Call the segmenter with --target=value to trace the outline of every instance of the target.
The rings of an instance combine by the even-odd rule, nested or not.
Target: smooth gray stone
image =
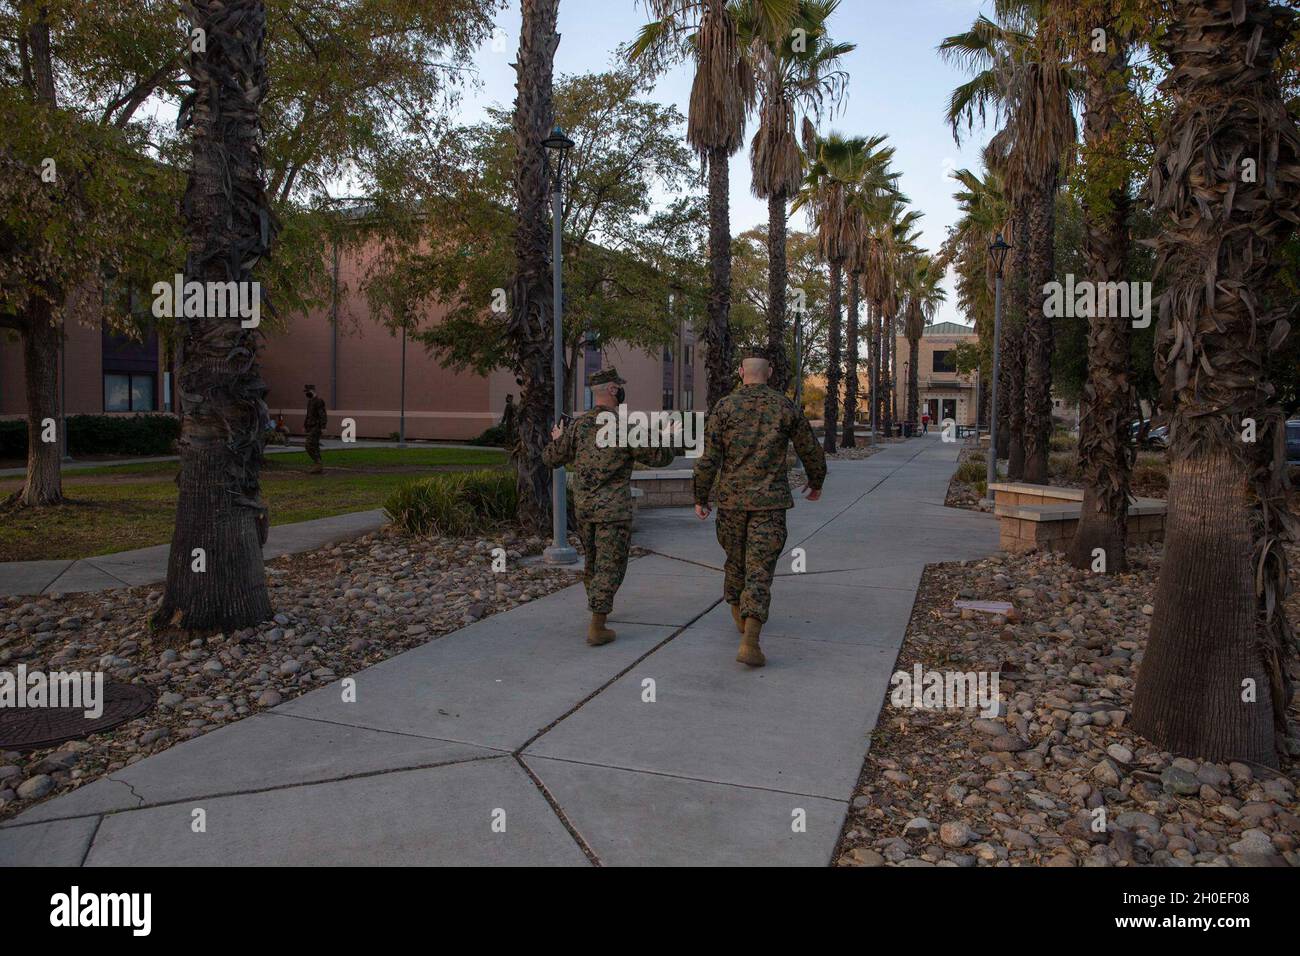
[[[343,704],[336,684],[314,691],[280,706],[280,712],[360,727],[421,735],[509,751],[519,747],[673,632],[671,627],[620,624],[616,641],[598,648],[585,644],[587,613],[580,584],[491,617],[368,668],[356,675],[357,703]]]
[[[75,820],[41,823],[28,826],[12,826],[0,829],[0,867],[23,866],[80,866],[98,823],[98,817],[84,817]]]
[[[0,596],[4,597],[40,594],[75,562],[69,560],[43,560],[39,561],[7,562],[0,565]]]
[[[586,857],[522,768],[509,756],[430,769],[404,771],[229,797],[219,797],[109,815],[102,821],[86,865],[242,866],[491,865],[589,865]],[[192,832],[193,809],[206,811],[206,833]],[[505,833],[492,832],[493,814],[498,809],[505,810]]]
[[[129,786],[110,777],[102,777],[75,790],[40,803],[10,820],[0,824],[0,828],[24,825],[40,821],[93,816],[108,812],[139,807],[142,803],[139,797],[133,795]]]
[[[847,810],[844,802],[758,789],[738,787],[528,756],[524,759],[556,801],[565,808],[566,817],[604,866],[822,866],[830,859]],[[795,810],[802,810],[803,832],[795,832]]]
[[[845,800],[850,797],[898,649],[776,638],[763,641],[768,666],[754,670],[736,662],[737,634],[691,629],[644,661],[528,747],[527,754]],[[643,703],[643,680],[654,679],[656,703]]]
[[[499,751],[424,737],[389,733],[280,715],[275,711],[252,716],[170,748],[72,793],[41,804],[17,818],[18,822],[100,813],[173,801],[271,788],[397,769],[405,769],[499,755]],[[110,787],[93,790],[102,782]]]
[[[126,582],[110,573],[99,568],[86,559],[75,562],[44,589],[43,593],[71,593],[103,590],[127,586]]]

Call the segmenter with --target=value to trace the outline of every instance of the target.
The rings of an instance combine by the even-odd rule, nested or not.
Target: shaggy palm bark
[[[521,382],[518,416],[518,441],[512,452],[517,479],[520,524],[534,533],[545,533],[550,526],[552,472],[541,459],[552,422],[554,379],[552,365],[553,282],[550,265],[551,224],[549,210],[548,175],[542,142],[549,133],[553,121],[552,80],[554,55],[560,39],[556,29],[558,0],[524,0],[518,53],[515,66],[517,95],[513,119],[515,150],[513,182],[516,202],[515,271],[512,284],[511,311],[507,326],[515,376]]]
[[[827,337],[827,381],[824,402],[824,449],[827,454],[834,453],[837,448],[836,440],[839,421],[839,391],[841,384],[841,294],[843,263],[841,259],[833,259],[830,264],[829,318]]]
[[[1127,421],[1135,402],[1130,376],[1130,317],[1093,315],[1088,324],[1088,375],[1083,389],[1079,452],[1084,491],[1081,515],[1067,555],[1073,566],[1083,569],[1095,568],[1094,552],[1099,548],[1104,556],[1103,572],[1116,573],[1127,570],[1126,547],[1127,516],[1132,458],[1127,438]],[[1085,251],[1092,282],[1127,281],[1129,199],[1126,186],[1112,189],[1102,210],[1085,209]],[[1124,56],[1118,52],[1100,57],[1088,68],[1085,140],[1098,156],[1109,150],[1121,130],[1117,98],[1124,90]]]
[[[1258,0],[1172,0],[1176,16],[1164,41],[1172,67],[1165,82],[1173,106],[1154,161],[1150,187],[1163,228],[1157,238],[1158,267],[1167,280],[1159,311],[1156,364],[1164,405],[1172,414],[1171,475],[1165,545],[1149,639],[1137,680],[1133,708],[1134,728],[1165,750],[1217,760],[1247,760],[1276,767],[1287,731],[1285,710],[1290,692],[1284,664],[1296,651],[1285,608],[1289,587],[1284,542],[1295,538],[1296,521],[1286,510],[1282,418],[1265,375],[1267,357],[1285,341],[1288,323],[1259,296],[1275,275],[1277,250],[1289,237],[1300,214],[1300,133],[1287,109],[1272,69],[1294,23],[1293,13]],[[1244,441],[1244,419],[1255,419],[1257,440]],[[1255,159],[1254,175],[1245,175],[1244,158]]]
[[[707,310],[708,315],[704,338],[706,342],[707,399],[709,410],[732,390],[734,351],[729,322],[731,264],[729,212],[729,153],[727,148],[719,147],[708,150],[708,190],[710,285]]]
[[[849,290],[845,342],[845,385],[843,427],[841,442],[841,447],[848,448],[857,446],[855,432],[858,406],[859,332],[858,311],[860,303],[860,275],[852,272],[849,277]]]
[[[268,512],[260,497],[259,469],[262,461],[261,423],[266,390],[257,362],[260,331],[243,327],[238,315],[226,318],[206,316],[180,319],[178,387],[181,403],[180,464],[176,520],[163,599],[153,619],[156,626],[181,630],[249,627],[271,616],[258,525]],[[262,0],[194,0],[190,8],[194,27],[204,30],[206,50],[188,55],[193,91],[182,104],[181,116],[191,133],[192,163],[182,207],[189,250],[184,270],[185,280],[251,283],[253,266],[268,252],[276,229],[265,194],[259,110],[267,85],[265,55],[266,10]]]
[[[920,421],[918,413],[919,399],[918,353],[919,349],[919,339],[915,337],[908,337],[909,355],[906,387],[907,388],[906,421],[911,422],[915,428]]]
[[[1045,285],[1053,281],[1055,268],[1055,199],[1057,188],[1056,168],[1039,184],[1030,206],[1028,239],[1029,243],[1028,283],[1024,335],[1024,481],[1045,485],[1048,480],[1048,460],[1052,427],[1052,362],[1054,331],[1051,319],[1044,313]]]
[[[871,440],[875,442],[880,430],[880,311],[872,301],[867,299],[867,366],[868,388],[871,394]]]
[[[881,432],[886,436],[892,436],[892,375],[891,368],[892,358],[891,337],[891,319],[884,315],[882,310],[881,325]]]
[[[782,193],[768,196],[768,248],[769,256],[768,289],[767,352],[772,368],[770,386],[784,394],[790,384],[792,365],[787,347],[787,297],[786,288],[788,280],[786,222],[786,196]]]
[[[1016,244],[1008,308],[1004,317],[1003,338],[1003,365],[1006,375],[1005,389],[1007,404],[1007,440],[1003,446],[1007,451],[1007,476],[1010,481],[1023,481],[1025,470],[1025,322],[1029,298],[1029,263],[1028,214],[1024,203],[1019,203],[1017,210],[1016,236],[1022,237]]]

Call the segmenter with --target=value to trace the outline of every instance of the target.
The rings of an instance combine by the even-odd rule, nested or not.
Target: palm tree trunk
[[[892,437],[894,433],[895,405],[895,391],[896,385],[894,365],[896,358],[896,337],[893,327],[894,320],[892,316],[883,317],[882,337],[883,361],[884,361],[883,384],[884,407],[883,414],[883,428],[885,436]]]
[[[731,391],[734,377],[734,357],[729,321],[731,261],[729,214],[729,157],[726,147],[710,148],[707,154],[709,229],[710,285],[708,303],[708,319],[704,337],[707,344],[707,402],[710,410]]]
[[[767,352],[772,366],[771,387],[784,394],[790,384],[792,364],[787,349],[787,265],[786,242],[787,233],[786,198],[784,192],[768,196],[768,250],[769,254],[768,293]]]
[[[549,133],[553,121],[552,82],[554,54],[560,38],[556,30],[558,0],[523,0],[518,54],[516,59],[517,93],[513,122],[515,146],[514,185],[516,208],[515,267],[507,332],[513,355],[513,371],[521,383],[518,416],[518,440],[513,451],[519,502],[518,517],[522,526],[534,533],[545,533],[551,524],[551,472],[540,458],[548,439],[553,416],[552,321],[553,282],[550,265],[551,228],[548,199],[548,178],[542,141]]]
[[[227,318],[205,317],[182,319],[178,381],[182,412],[177,511],[163,599],[153,619],[156,626],[182,630],[249,627],[271,616],[258,524],[267,514],[259,493],[265,387],[257,362],[260,330],[242,327],[239,315]],[[252,268],[268,251],[276,229],[266,199],[260,141],[259,108],[266,89],[265,37],[266,11],[262,0],[193,0],[194,26],[205,31],[206,50],[190,54],[192,166],[182,206],[189,249],[184,272],[187,281],[252,282]]]
[[[1117,573],[1127,569],[1126,538],[1131,462],[1126,424],[1135,403],[1130,376],[1130,317],[1093,315],[1090,319],[1088,338],[1088,373],[1083,392],[1079,454],[1085,489],[1081,515],[1067,555],[1073,566],[1087,570],[1097,566],[1093,554],[1099,548],[1104,558],[1102,572]],[[1085,250],[1092,282],[1125,281],[1128,253],[1128,218],[1130,203],[1127,188],[1112,189],[1105,209],[1085,209]],[[1120,128],[1117,97],[1124,87],[1124,54],[1119,52],[1091,63],[1087,79],[1087,107],[1085,113],[1085,140],[1094,151],[1108,150]]]
[[[1158,220],[1164,224],[1156,242],[1159,273],[1168,277],[1157,330],[1156,363],[1166,406],[1171,412],[1172,464],[1165,544],[1149,638],[1134,693],[1134,728],[1160,748],[1219,761],[1237,758],[1275,767],[1287,733],[1286,708],[1291,692],[1284,663],[1295,651],[1285,607],[1290,587],[1284,544],[1294,538],[1295,520],[1286,507],[1281,410],[1269,403],[1272,390],[1263,369],[1287,336],[1281,310],[1270,310],[1261,298],[1276,274],[1278,253],[1300,215],[1300,197],[1290,184],[1300,179],[1300,132],[1289,114],[1273,68],[1295,16],[1262,0],[1178,0],[1164,45],[1172,66],[1165,82],[1173,108],[1154,158],[1150,185]],[[1255,420],[1258,439],[1243,442],[1242,420]],[[1256,176],[1242,176],[1241,157],[1257,157]],[[1206,186],[1231,182],[1231,190]]]
[[[1054,328],[1043,307],[1045,293],[1043,287],[1054,279],[1055,201],[1057,189],[1057,173],[1054,169],[1039,186],[1030,208],[1029,231],[1029,279],[1024,344],[1025,378],[1024,481],[1045,485],[1048,480],[1048,460],[1052,427],[1052,364]]]
[[[858,368],[859,364],[858,335],[858,319],[860,275],[852,272],[849,277],[849,289],[846,340],[846,370],[843,429],[841,444],[844,448],[856,447],[855,429],[858,400]]]
[[[839,391],[841,384],[841,312],[842,260],[837,259],[830,262],[830,313],[827,335],[827,380],[824,404],[824,451],[829,454],[836,452],[837,429],[839,424]]]
[[[1004,417],[1008,430],[1005,443],[1000,439],[1000,447],[1006,449],[1008,465],[1007,476],[1010,481],[1023,481],[1025,468],[1024,333],[1029,296],[1029,245],[1027,204],[1022,200],[1018,200],[1015,209],[1017,239],[1014,259],[1010,301],[1002,331],[1005,378],[1006,413]]]
[[[919,338],[909,336],[908,340],[909,350],[907,381],[907,416],[905,420],[912,423],[914,429],[919,421],[919,385],[918,364]]]

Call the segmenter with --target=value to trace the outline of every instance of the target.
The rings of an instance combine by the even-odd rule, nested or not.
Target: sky
[[[989,134],[978,126],[957,145],[943,117],[950,91],[968,78],[964,72],[941,61],[935,49],[944,37],[966,30],[989,1],[976,0],[842,0],[829,28],[835,41],[856,43],[858,48],[841,61],[849,76],[847,99],[833,119],[823,121],[822,128],[852,135],[886,134],[896,150],[894,167],[902,173],[900,187],[924,217],[919,224],[924,247],[935,251],[958,216],[950,170],[978,167],[979,151]],[[631,40],[648,17],[645,5],[631,0],[560,0],[558,27],[561,37],[554,64],[557,75],[608,70],[617,45]],[[518,49],[519,3],[514,0],[498,15],[496,40],[486,42],[473,57],[482,86],[465,94],[460,109],[462,122],[476,122],[488,105],[512,106],[515,75],[510,65]],[[751,194],[747,145],[731,162],[731,224],[733,235],[767,223],[766,202]],[[691,66],[684,63],[662,77],[646,95],[659,102],[674,103],[685,114],[691,85]],[[947,279],[948,300],[934,320],[969,323],[956,307],[951,273]],[[792,218],[791,228],[810,228],[801,211]],[[752,120],[745,141],[753,138]]]

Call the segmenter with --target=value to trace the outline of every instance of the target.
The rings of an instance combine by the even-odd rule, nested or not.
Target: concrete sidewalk
[[[713,527],[683,508],[641,513],[635,540],[656,552],[632,563],[612,617],[619,639],[600,649],[583,644],[585,605],[580,584],[484,620],[355,674],[356,702],[345,703],[335,684],[153,756],[63,797],[38,805],[0,829],[0,864],[519,864],[546,865],[827,864],[831,857],[904,632],[924,563],[983,556],[997,549],[996,522],[989,516],[941,507],[959,447],[932,437],[895,445],[862,462],[833,462],[824,498],[790,511],[788,549],[803,548],[807,573],[791,573],[791,555],[783,555],[764,641],[769,666],[753,671],[733,661],[738,639],[721,597],[721,558]],[[196,809],[206,812],[206,833],[191,832]]]
[[[165,580],[170,545],[164,544],[79,560],[48,560],[0,563],[0,597],[93,591],[148,584]],[[365,535],[381,527],[386,521],[383,510],[379,509],[338,515],[271,527],[263,555],[266,560]]]

